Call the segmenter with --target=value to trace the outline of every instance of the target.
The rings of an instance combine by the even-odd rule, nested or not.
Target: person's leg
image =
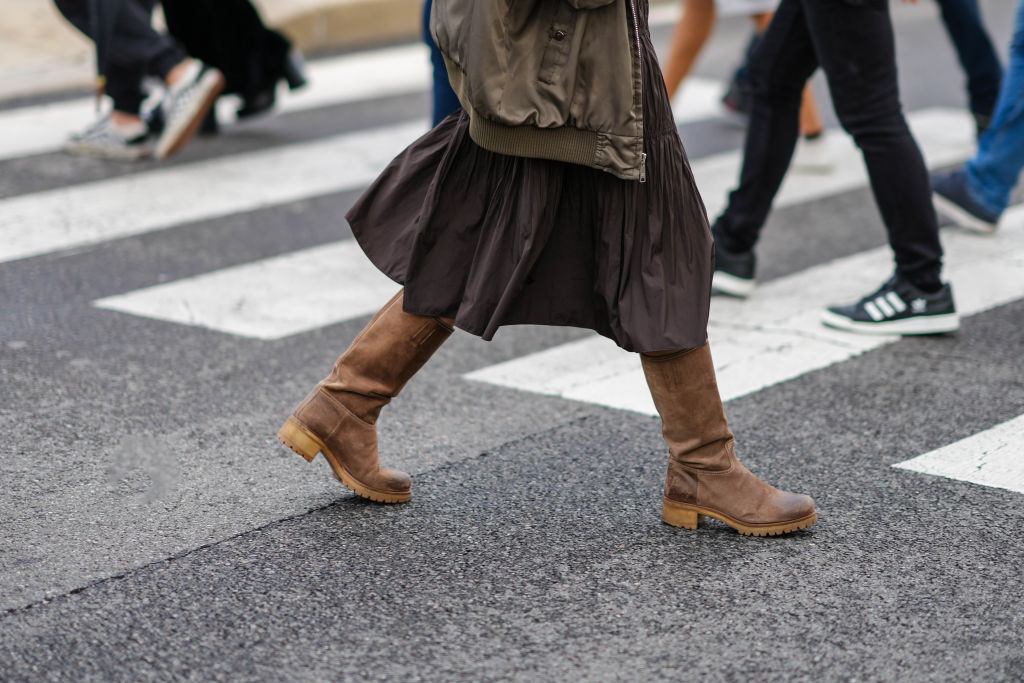
[[[992,214],[1000,215],[1008,205],[1011,194],[1019,179],[1024,162],[1024,98],[1021,94],[1024,90],[1024,0],[1018,6],[1009,62],[1004,84],[993,116],[991,128],[982,136],[977,154],[966,165],[967,186],[972,195]]]
[[[432,0],[426,0],[424,7],[422,35],[424,41],[430,49],[430,56],[433,69],[432,92],[432,122],[434,127],[450,114],[461,109],[461,104],[450,84],[449,77],[442,53],[436,44],[430,30],[430,15],[432,7]]]
[[[278,434],[280,441],[310,461],[322,452],[339,480],[358,495],[378,502],[392,503],[407,502],[411,497],[411,479],[407,473],[381,466],[377,446],[376,422],[382,409],[405,385],[452,333],[452,320],[415,315],[403,312],[404,289],[388,302],[373,318],[338,360],[329,376],[319,383],[288,419]]]
[[[675,27],[668,57],[663,68],[663,74],[670,99],[674,96],[683,80],[688,75],[707,41],[715,24],[716,16],[714,0],[683,0],[683,13]]]
[[[761,536],[781,534],[808,527],[818,519],[813,500],[808,496],[783,492],[758,479],[737,460],[734,450],[734,437],[728,425],[719,393],[709,345],[694,349],[641,354],[643,370],[657,409],[663,420],[663,434],[670,451],[663,500],[663,520],[673,526],[696,529],[703,516],[712,516],[728,524],[743,534]]]
[[[735,253],[746,253],[752,251],[790,162],[799,132],[799,111],[803,89],[817,65],[800,0],[782,0],[773,20],[752,55],[749,68],[753,102],[744,148],[744,159],[739,185],[730,195],[727,207],[715,222],[713,230],[717,249]]]
[[[989,123],[999,95],[1003,74],[999,58],[982,20],[977,0],[936,0],[940,8],[943,22],[958,55],[960,63],[966,74],[970,108],[976,119],[980,134]]]
[[[867,167],[872,189],[883,218],[895,256],[897,275],[926,292],[936,292],[940,287],[942,249],[939,241],[937,219],[931,203],[928,173],[919,149],[906,123],[899,98],[893,28],[887,0],[867,0],[863,5],[852,5],[842,0],[802,0],[815,48],[826,75],[840,122],[860,148]]]

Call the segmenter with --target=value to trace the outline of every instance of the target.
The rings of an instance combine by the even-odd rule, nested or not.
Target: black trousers
[[[728,206],[714,225],[716,238],[725,250],[745,252],[753,248],[791,160],[798,136],[801,93],[807,80],[819,66],[824,70],[839,120],[861,150],[869,173],[872,191],[884,221],[895,257],[897,273],[919,287],[931,290],[939,286],[942,253],[936,216],[930,200],[930,181],[921,153],[907,126],[899,100],[893,28],[887,0],[783,0],[751,59],[750,72],[753,100],[739,187],[730,194]]]
[[[144,98],[142,87],[143,78],[150,75],[164,79],[172,68],[188,57],[183,48],[171,38],[152,29],[152,12],[158,0],[124,0],[121,11],[117,18],[111,43],[106,78],[106,92],[112,99],[116,110],[136,115]],[[91,38],[92,25],[88,0],[54,0],[58,10],[80,31]]]
[[[275,86],[284,75],[285,64],[291,49],[289,41],[277,32],[265,27],[257,11],[248,0],[163,0],[163,8],[169,31],[185,48],[189,54],[217,68],[224,74],[226,81],[225,92],[248,97]]]

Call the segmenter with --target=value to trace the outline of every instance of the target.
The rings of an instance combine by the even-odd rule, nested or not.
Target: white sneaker
[[[792,169],[798,172],[823,174],[831,172],[836,166],[837,161],[835,152],[832,148],[827,131],[813,138],[800,136],[791,165]]]
[[[170,89],[164,104],[165,127],[157,141],[153,156],[159,159],[164,159],[176,153],[194,136],[225,85],[224,77],[219,71],[196,60],[192,60],[189,70],[175,86]]]
[[[150,136],[147,126],[141,123],[136,127],[126,127],[115,125],[109,113],[92,124],[83,131],[72,135],[62,147],[69,154],[122,161],[135,161],[149,156],[151,152]]]

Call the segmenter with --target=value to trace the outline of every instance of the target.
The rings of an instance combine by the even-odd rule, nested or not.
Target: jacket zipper
[[[642,115],[643,87],[643,73],[641,39],[639,31],[638,14],[635,0],[629,0],[630,8],[632,15],[634,32],[635,36],[638,65],[640,76],[638,85],[640,93],[640,106]],[[647,179],[646,170],[646,153],[641,152],[640,156],[639,179],[639,183],[645,183]]]

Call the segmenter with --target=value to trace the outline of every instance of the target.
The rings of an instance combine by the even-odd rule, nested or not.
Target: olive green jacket
[[[445,56],[451,83],[470,119],[470,136],[481,147],[500,154],[559,160],[597,168],[628,180],[646,181],[646,156],[643,151],[642,66],[635,0],[434,0],[430,26],[437,44]]]

